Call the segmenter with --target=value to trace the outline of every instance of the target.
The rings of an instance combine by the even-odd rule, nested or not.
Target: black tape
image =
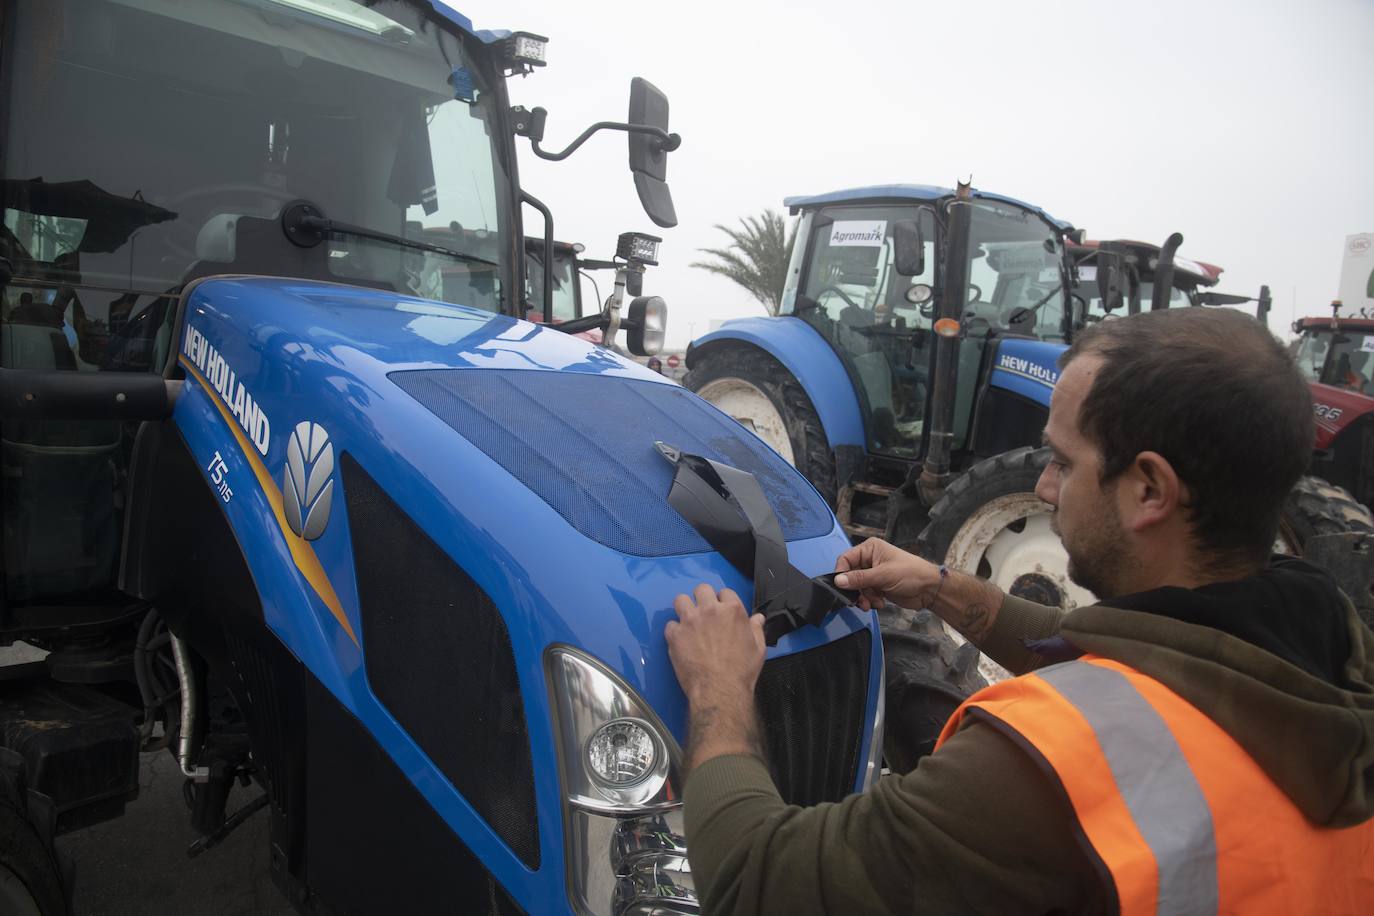
[[[676,469],[667,501],[712,546],[755,585],[751,612],[765,615],[765,638],[771,646],[782,636],[807,624],[818,625],[833,611],[856,603],[859,592],[837,588],[834,583],[834,572],[813,578],[806,576],[788,562],[786,543],[772,509],[754,475],[657,441],[656,448]]]

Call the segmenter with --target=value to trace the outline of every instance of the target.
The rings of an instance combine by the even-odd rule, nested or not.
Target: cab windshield
[[[449,249],[450,254],[339,234],[323,242],[330,278],[497,311],[507,303],[511,189],[505,166],[497,80],[474,38],[443,28],[416,5],[395,0],[22,0],[8,9],[8,120],[2,126],[4,212],[0,243],[16,272],[0,303],[6,321],[21,304],[77,340],[76,368],[92,368],[108,353],[103,343],[184,282],[197,265],[225,265],[220,271],[292,276],[290,243],[274,224],[286,202],[306,199],[332,220]]]
[[[1295,356],[1299,369],[1308,380],[1368,395],[1374,396],[1374,331],[1354,331],[1308,330],[1300,339]]]

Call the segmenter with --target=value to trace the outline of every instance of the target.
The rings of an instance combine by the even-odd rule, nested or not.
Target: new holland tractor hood
[[[675,764],[686,737],[686,709],[662,636],[675,597],[702,582],[754,596],[754,563],[725,553],[669,501],[675,478],[689,477],[655,443],[699,463],[743,472],[749,525],[774,532],[757,557],[792,576],[792,596],[767,595],[772,643],[759,690],[767,749],[786,797],[804,803],[838,797],[863,786],[877,763],[873,731],[881,706],[881,650],[871,617],[852,608],[824,577],[849,542],[815,490],[776,454],[698,397],[620,356],[548,328],[481,311],[366,289],[303,281],[216,277],[191,289],[175,347],[187,380],[172,415],[175,425],[218,497],[261,596],[264,623],[364,726],[501,884],[524,902],[572,897],[598,912],[596,879],[583,873],[606,853],[565,848],[565,822],[678,804],[675,769],[662,793],[647,800],[584,778],[586,743],[569,722],[596,691],[569,685],[595,668],[624,695],[619,708],[664,729],[662,752]]]

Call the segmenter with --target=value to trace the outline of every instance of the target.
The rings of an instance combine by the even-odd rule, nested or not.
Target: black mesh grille
[[[490,598],[385,493],[347,453],[341,460],[358,585],[366,672],[372,690],[429,757],[527,866],[537,869],[540,856],[530,748],[512,648],[502,616]]]
[[[243,692],[238,699],[248,720],[254,726],[253,755],[265,772],[270,802],[280,811],[287,812],[290,799],[286,796],[290,781],[284,753],[286,743],[280,711],[283,706],[276,682],[261,654],[244,640],[226,631],[225,638],[230,660],[242,680]]]
[[[755,692],[769,765],[783,799],[790,804],[807,805],[839,800],[852,792],[860,763],[859,754],[864,730],[872,635],[866,629],[832,643],[765,663]]]

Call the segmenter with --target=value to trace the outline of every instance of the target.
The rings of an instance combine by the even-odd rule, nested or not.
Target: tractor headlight
[[[569,891],[576,911],[621,916],[699,912],[681,825],[681,749],[652,710],[618,675],[592,657],[570,647],[556,646],[546,654],[546,669],[554,712],[563,790]]]
[[[634,298],[630,305],[626,325],[628,338],[627,345],[631,353],[642,356],[652,356],[662,351],[665,342],[667,319],[667,306],[662,298],[655,296],[642,296]]]
[[[620,718],[602,725],[590,738],[586,747],[588,771],[599,787],[617,792],[632,788],[653,777],[661,762],[666,763],[666,754],[660,750],[660,741],[648,724],[634,718]]]
[[[548,654],[548,672],[553,703],[557,718],[565,793],[571,803],[587,809],[615,813],[641,813],[647,809],[678,804],[681,751],[654,714],[617,675],[591,657],[569,647],[555,647]]]

